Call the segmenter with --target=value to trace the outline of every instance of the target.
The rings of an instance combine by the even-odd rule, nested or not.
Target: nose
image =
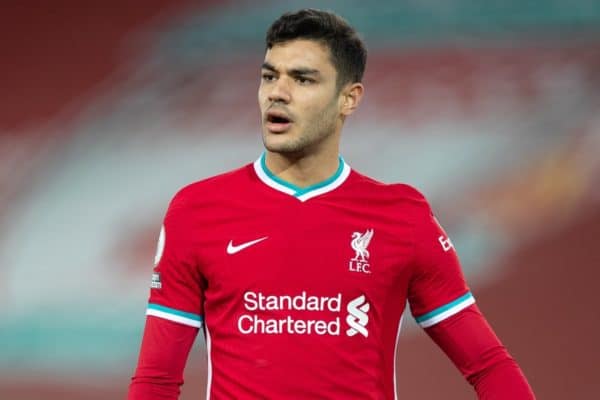
[[[285,77],[281,77],[272,83],[268,98],[270,102],[281,102],[287,104],[290,102],[291,98],[290,88],[286,78]]]

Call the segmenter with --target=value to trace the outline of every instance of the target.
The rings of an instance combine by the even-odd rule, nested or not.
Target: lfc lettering
[[[366,262],[357,261],[353,260],[349,260],[349,270],[355,272],[360,272],[364,273],[369,274],[371,273],[370,266],[370,264]]]

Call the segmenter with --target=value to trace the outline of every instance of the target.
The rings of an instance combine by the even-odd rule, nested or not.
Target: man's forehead
[[[267,50],[265,54],[264,63],[269,65],[277,69],[314,69],[324,72],[328,69],[335,70],[331,61],[330,52],[327,46],[314,40],[295,40],[276,44]]]

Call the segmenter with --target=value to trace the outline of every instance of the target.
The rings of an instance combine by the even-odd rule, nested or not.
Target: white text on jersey
[[[331,296],[316,296],[310,295],[303,291],[299,294],[294,296],[286,295],[266,295],[260,292],[246,291],[243,296],[243,307],[249,313],[245,313],[238,318],[237,325],[238,331],[243,334],[310,334],[340,336],[341,332],[341,316],[343,299],[341,293]],[[368,313],[370,306],[364,295],[361,295],[347,303],[348,314],[345,320],[349,327],[346,331],[346,335],[351,337],[359,333],[364,337],[368,337],[366,326],[369,320]],[[307,319],[305,311],[319,312],[319,319]],[[273,318],[273,311],[277,311],[277,318]],[[296,312],[305,317],[296,318]],[[266,319],[265,314],[271,317]]]
[[[438,240],[442,247],[445,252],[449,251],[453,246],[452,242],[451,242],[449,237],[445,237],[442,235],[443,236],[439,236]]]

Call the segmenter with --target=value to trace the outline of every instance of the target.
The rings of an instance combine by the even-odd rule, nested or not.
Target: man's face
[[[261,72],[261,82],[258,93],[258,97],[262,120],[263,141],[266,148],[273,152],[291,154],[301,154],[318,149],[323,146],[337,146],[336,137],[341,128],[342,118],[340,111],[340,94],[336,85],[337,72],[330,59],[330,52],[327,47],[315,41],[307,40],[295,40],[275,45],[266,52],[265,59]]]

